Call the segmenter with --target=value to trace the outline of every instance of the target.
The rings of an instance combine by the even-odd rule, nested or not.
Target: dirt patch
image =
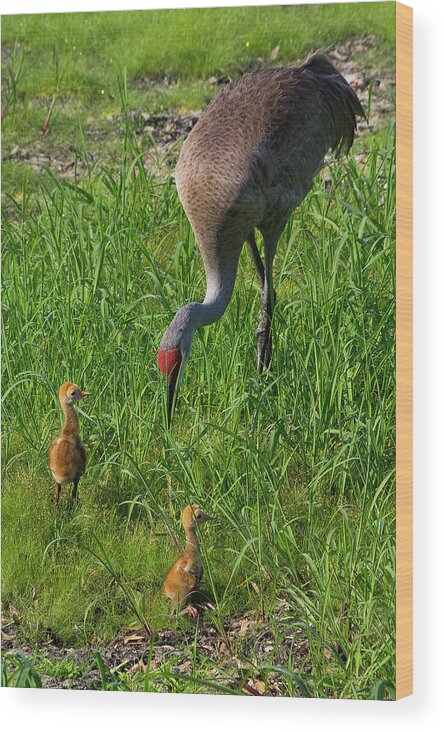
[[[102,145],[105,140],[115,142],[115,150],[121,150],[124,137],[126,122],[122,114],[110,114],[99,127],[91,123],[85,130],[87,153],[73,145],[58,146],[48,150],[48,143],[42,139],[25,148],[16,145],[2,158],[16,162],[27,163],[36,173],[48,167],[62,179],[69,180],[81,179],[99,162],[106,165],[119,163],[119,155],[109,152],[103,152]],[[144,151],[144,167],[154,173],[165,175],[176,157],[177,142],[185,138],[199,118],[200,112],[194,112],[180,116],[173,113],[148,114],[129,111],[128,117],[131,133],[135,135],[139,149]]]
[[[20,651],[33,661],[41,676],[45,688],[96,689],[104,687],[96,656],[98,651],[103,659],[110,688],[117,678],[125,678],[131,689],[141,689],[148,674],[151,690],[170,691],[166,679],[171,676],[194,677],[218,684],[235,692],[241,690],[244,694],[280,696],[289,694],[284,673],[268,667],[289,669],[293,674],[310,674],[309,647],[307,639],[300,628],[290,628],[285,622],[286,606],[281,602],[272,624],[259,621],[252,613],[225,620],[221,630],[202,615],[197,626],[185,631],[165,630],[157,631],[151,645],[140,630],[130,630],[106,647],[90,646],[79,648],[60,647],[51,639],[36,646],[15,641],[14,625],[10,624],[3,635],[2,647],[6,655]],[[54,676],[43,672],[49,666],[59,669]],[[294,695],[302,695],[301,689],[297,688]]]

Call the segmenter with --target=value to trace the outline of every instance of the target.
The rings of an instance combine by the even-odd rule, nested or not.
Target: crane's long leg
[[[271,329],[274,301],[272,283],[272,277],[266,275],[261,299],[262,309],[262,316],[258,327],[256,331],[257,349],[257,369],[259,373],[268,368],[270,364],[272,355],[272,336]]]
[[[272,335],[271,331],[273,312],[276,301],[276,296],[273,287],[273,263],[280,232],[270,236],[264,235],[265,264],[264,269],[264,278],[261,297],[262,311],[262,317],[256,332],[258,360],[257,365],[258,372],[261,374],[264,369],[269,367],[272,355]]]
[[[270,297],[269,291],[272,286],[271,282],[272,268],[272,260],[267,277],[266,270],[256,243],[254,228],[247,238],[247,242],[252,260],[261,285],[261,300],[263,311],[262,317],[256,333],[258,355],[257,368],[259,373],[269,366],[271,359],[271,332],[272,302],[275,296]],[[265,257],[267,260],[267,253]]]
[[[247,238],[247,242],[252,260],[257,274],[259,278],[262,289],[264,286],[265,272],[264,265],[261,258],[259,251],[256,244],[254,228],[252,230]]]

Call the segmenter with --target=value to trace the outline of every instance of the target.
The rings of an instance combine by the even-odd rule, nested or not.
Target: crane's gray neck
[[[163,350],[167,350],[180,347],[183,354],[188,352],[191,347],[191,343],[194,333],[197,328],[209,325],[220,319],[225,311],[231,298],[233,287],[208,288],[205,299],[203,303],[191,302],[179,309],[163,337],[160,346]]]

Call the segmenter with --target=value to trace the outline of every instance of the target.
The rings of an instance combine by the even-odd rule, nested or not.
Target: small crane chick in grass
[[[182,514],[182,523],[186,537],[186,548],[170,569],[163,586],[163,594],[170,600],[172,615],[175,610],[182,609],[188,600],[188,605],[182,610],[182,614],[187,614],[194,618],[199,614],[196,607],[190,603],[192,596],[198,589],[202,576],[203,571],[195,526],[216,518],[203,512],[197,504],[187,505]]]
[[[64,382],[59,390],[59,401],[65,416],[64,423],[60,433],[53,442],[49,450],[50,468],[56,484],[56,509],[58,506],[62,484],[73,482],[72,499],[75,500],[77,495],[77,485],[84,472],[86,464],[86,452],[80,438],[78,417],[74,405],[83,398],[89,396],[89,392],[81,390],[76,384],[69,382]]]

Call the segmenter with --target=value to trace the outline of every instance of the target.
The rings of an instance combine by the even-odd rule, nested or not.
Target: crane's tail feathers
[[[308,57],[300,68],[310,76],[312,75],[321,86],[326,105],[331,115],[332,131],[331,150],[342,149],[348,152],[353,143],[357,124],[356,118],[359,116],[365,118],[365,114],[355,91],[338,71],[326,55],[321,52],[316,52]]]

